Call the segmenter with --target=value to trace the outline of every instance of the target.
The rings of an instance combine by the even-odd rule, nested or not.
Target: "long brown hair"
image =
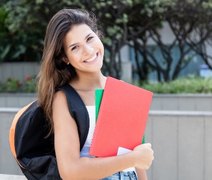
[[[48,27],[47,25],[46,33],[44,41],[44,46],[42,60],[39,74],[38,75],[38,83],[37,87],[38,91],[38,101],[41,107],[43,108],[48,120],[49,120],[51,126],[50,128],[50,132],[54,131],[53,130],[52,111],[52,105],[54,94],[57,88],[69,82],[76,77],[76,73],[74,69],[71,65],[67,65],[64,61],[65,56],[66,57],[63,46],[63,40],[65,36],[71,29],[74,25],[81,24],[85,24],[89,26],[94,32],[97,32],[97,27],[96,20],[94,15],[84,10],[74,9],[62,9],[53,16],[49,22]]]

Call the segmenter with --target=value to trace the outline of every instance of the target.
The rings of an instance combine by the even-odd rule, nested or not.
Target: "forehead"
[[[84,40],[87,35],[91,33],[94,33],[88,25],[84,24],[80,24],[78,25],[74,25],[66,35],[64,39],[64,43],[67,44],[77,43]]]

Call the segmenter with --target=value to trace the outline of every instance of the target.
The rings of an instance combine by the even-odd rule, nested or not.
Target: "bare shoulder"
[[[58,106],[66,106],[67,105],[66,98],[66,97],[63,91],[58,91],[54,94],[53,103],[53,110],[55,105]]]
[[[78,138],[77,126],[76,123],[69,110],[65,94],[64,95],[63,91],[57,91],[59,92],[55,93],[52,108],[52,118],[54,125],[55,138],[57,139],[65,139],[68,137],[69,139],[74,138],[72,139]],[[61,142],[56,144],[60,144],[61,146]],[[59,141],[56,142],[60,142],[60,140]],[[67,133],[68,132],[70,133]],[[75,140],[74,141],[75,143]]]
[[[56,121],[60,121],[57,119],[63,119],[63,121],[65,117],[69,119],[70,119],[70,115],[67,103],[66,97],[64,93],[65,92],[59,91],[55,93],[53,100],[52,108],[53,116],[53,121],[58,120]]]

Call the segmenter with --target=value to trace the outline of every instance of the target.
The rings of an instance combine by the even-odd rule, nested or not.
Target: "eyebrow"
[[[68,48],[72,47],[78,44],[79,43],[74,43],[70,45],[69,44]],[[86,39],[93,33],[89,33],[85,38]]]

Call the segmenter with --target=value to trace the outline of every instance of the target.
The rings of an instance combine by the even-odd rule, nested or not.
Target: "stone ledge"
[[[25,176],[21,175],[14,175],[4,174],[0,174],[0,179],[3,180],[27,180],[27,178]]]
[[[157,115],[161,116],[159,115],[165,116],[163,115],[179,116],[212,116],[212,111],[185,111],[179,110],[181,111],[177,110],[176,111],[170,110],[167,111],[163,110],[153,110],[152,112],[151,110],[149,114],[152,115]]]
[[[212,116],[212,111],[189,111],[169,110],[168,111],[162,110],[150,110],[149,115],[170,115],[185,116],[185,115],[188,116]],[[0,113],[16,113],[19,109],[20,111],[20,108],[12,107],[0,107]]]

